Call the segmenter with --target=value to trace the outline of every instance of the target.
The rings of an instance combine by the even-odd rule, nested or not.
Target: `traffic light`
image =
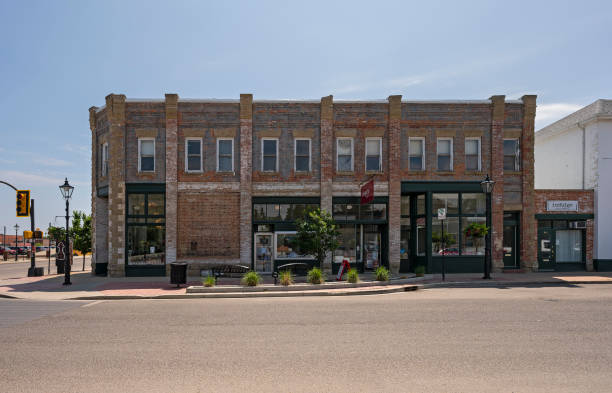
[[[16,196],[17,196],[16,207],[16,217],[28,217],[30,213],[30,190],[18,190]]]
[[[33,233],[34,232],[30,231],[27,230],[23,232],[23,235],[24,239],[32,239],[33,237]]]

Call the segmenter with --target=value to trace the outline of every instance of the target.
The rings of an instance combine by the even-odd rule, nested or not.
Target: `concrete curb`
[[[494,281],[472,282],[468,281],[464,282],[443,282],[419,284],[418,285],[421,289],[436,288],[457,288],[480,287],[510,287],[533,286],[539,286],[543,285],[550,286],[566,286],[586,284],[612,284],[612,281],[596,281],[582,280],[576,281],[545,280],[541,281]]]
[[[146,299],[187,299],[210,298],[247,298],[270,297],[297,297],[320,296],[346,296],[379,294],[414,291],[419,289],[419,285],[403,285],[390,288],[381,288],[361,290],[347,290],[343,291],[333,290],[318,290],[296,291],[272,292],[244,292],[222,293],[202,293],[174,295],[141,296],[129,295],[116,295],[85,296],[63,299],[66,300],[123,300]]]

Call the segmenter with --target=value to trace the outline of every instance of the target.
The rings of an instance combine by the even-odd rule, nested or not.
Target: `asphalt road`
[[[612,285],[600,284],[575,287],[554,287],[499,289],[437,289],[386,295],[339,297],[299,298],[157,300],[133,300],[78,303],[76,308],[55,311],[0,328],[0,378],[3,392],[262,392],[266,391],[299,392],[610,392],[612,383]],[[2,300],[0,304],[0,313],[5,313],[8,306],[19,300]]]
[[[18,262],[10,261],[5,262],[3,261],[0,262],[0,279],[20,278],[27,277],[28,268],[30,267],[30,259],[22,260],[21,255]],[[44,274],[48,276],[48,270],[49,260],[42,255],[36,257],[36,267],[44,267]],[[82,271],[83,265],[83,258],[75,256],[73,260],[72,271]],[[56,274],[55,258],[52,257],[50,262],[51,274]],[[91,271],[90,256],[86,256],[85,269],[87,271]]]

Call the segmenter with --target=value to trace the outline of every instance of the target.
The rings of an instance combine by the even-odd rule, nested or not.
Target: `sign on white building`
[[[547,201],[547,211],[560,211],[565,212],[574,211],[578,211],[578,201],[566,201],[554,200],[551,200]]]

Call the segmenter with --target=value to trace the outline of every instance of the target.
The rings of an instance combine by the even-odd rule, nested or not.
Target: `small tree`
[[[303,253],[315,256],[318,262],[321,269],[327,253],[333,251],[339,246],[338,238],[340,234],[337,226],[331,214],[319,208],[316,208],[305,212],[303,217],[296,220],[297,232],[297,241]]]
[[[85,255],[91,251],[92,246],[91,223],[91,216],[79,211],[74,211],[71,232],[74,244],[73,248],[83,254],[83,271],[85,268]]]
[[[56,243],[65,240],[65,228],[53,226],[51,226],[48,231],[49,235],[49,238],[53,240]]]

